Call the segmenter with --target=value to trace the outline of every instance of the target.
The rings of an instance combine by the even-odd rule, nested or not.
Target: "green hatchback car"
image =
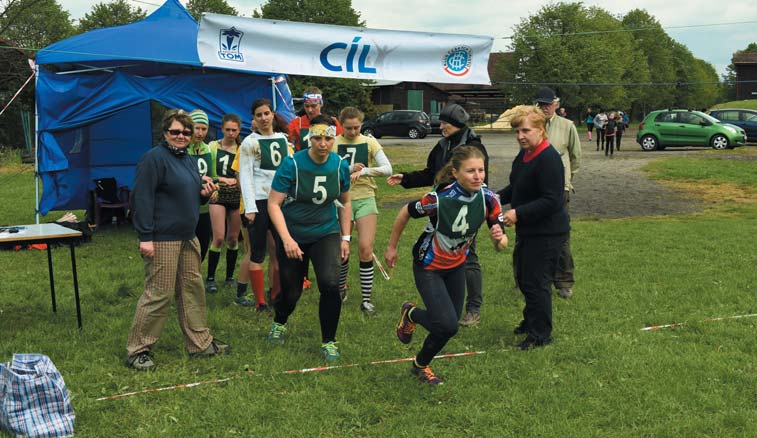
[[[737,126],[721,122],[713,117],[698,111],[675,109],[659,110],[649,113],[639,127],[636,139],[643,151],[663,150],[668,146],[708,146],[720,150],[744,145],[746,141],[745,131]]]

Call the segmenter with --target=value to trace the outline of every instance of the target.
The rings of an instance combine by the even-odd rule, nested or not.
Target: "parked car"
[[[406,137],[413,139],[426,137],[431,131],[430,117],[424,112],[415,110],[398,110],[380,114],[376,119],[366,120],[362,125],[361,132],[366,135],[371,135],[377,138],[387,135]]]
[[[438,113],[436,114],[431,114],[430,117],[430,121],[431,129],[430,134],[441,134],[441,132],[439,115]]]
[[[721,122],[715,118],[698,111],[674,109],[651,111],[639,126],[636,140],[644,151],[661,150],[668,146],[710,146],[715,149],[725,149],[744,145],[746,138],[744,130],[736,126]]]
[[[722,122],[734,125],[742,128],[745,132],[747,137],[747,141],[753,142],[757,142],[757,110],[745,109],[733,109],[729,108],[727,109],[718,109],[710,111],[709,114]]]

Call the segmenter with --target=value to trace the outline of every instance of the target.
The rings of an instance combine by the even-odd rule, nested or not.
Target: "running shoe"
[[[304,277],[303,282],[303,287],[302,285],[303,290],[309,290],[311,286],[312,283],[311,282],[307,277]]]
[[[244,296],[238,296],[234,299],[234,303],[237,305],[244,307],[255,307],[257,303],[254,299],[247,295],[242,295]]]
[[[345,284],[344,287],[340,287],[339,290],[339,292],[342,303],[346,302],[346,301],[348,297],[348,289],[349,289],[348,285]]]
[[[431,385],[438,385],[443,384],[443,380],[439,377],[435,375],[429,366],[423,368],[419,368],[412,364],[411,368],[411,372],[420,382],[425,383]]]
[[[370,316],[374,316],[377,312],[375,306],[369,301],[363,301],[360,306],[360,310],[365,314]]]
[[[286,327],[285,324],[281,324],[276,322],[273,322],[267,339],[270,344],[284,344],[285,339],[284,335],[286,331]]]
[[[153,355],[151,351],[147,350],[138,353],[127,358],[126,363],[127,367],[140,371],[151,371],[155,369],[156,365],[152,359]]]
[[[322,344],[322,352],[324,357],[327,361],[332,362],[338,360],[340,356],[338,349],[334,341],[330,341]]]
[[[409,314],[412,309],[415,308],[415,304],[411,302],[404,302],[401,308],[401,318],[398,325],[396,330],[397,336],[402,343],[407,344],[411,341],[413,333],[416,328],[416,324],[410,320]]]
[[[214,279],[207,279],[206,282],[205,286],[207,293],[214,294],[218,292],[218,288],[216,284]]]
[[[231,346],[217,339],[213,339],[208,347],[204,350],[200,352],[190,354],[190,358],[203,358],[214,357],[212,356],[231,354]]]

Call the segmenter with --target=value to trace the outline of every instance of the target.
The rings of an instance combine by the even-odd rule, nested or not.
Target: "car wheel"
[[[415,128],[410,128],[408,132],[408,137],[412,139],[418,139],[420,136],[420,132]]]
[[[713,149],[722,150],[726,149],[729,145],[729,141],[727,137],[721,134],[717,134],[713,136],[710,143]]]
[[[365,128],[363,131],[363,135],[367,136],[371,136],[375,137],[375,134],[373,129],[371,128]]]
[[[653,151],[658,149],[658,143],[657,138],[652,135],[648,134],[642,137],[640,142],[642,150],[648,152]]]

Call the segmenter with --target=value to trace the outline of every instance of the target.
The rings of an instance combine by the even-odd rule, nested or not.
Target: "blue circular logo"
[[[443,63],[444,70],[451,75],[456,76],[464,76],[469,72],[472,60],[472,50],[466,46],[459,46],[448,51],[444,58]]]

